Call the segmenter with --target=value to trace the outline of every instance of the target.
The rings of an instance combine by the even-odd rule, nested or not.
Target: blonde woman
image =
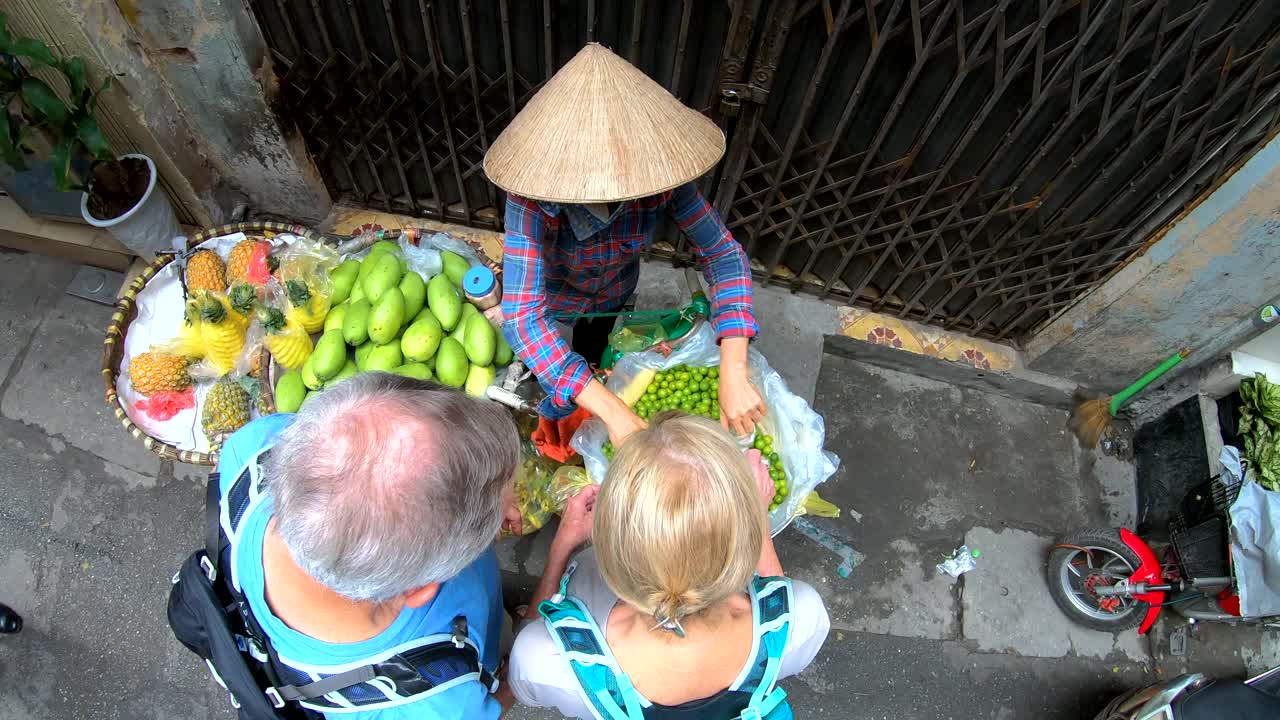
[[[718,423],[691,416],[660,417],[620,447],[601,488],[589,487],[570,502],[550,549],[546,571],[531,603],[544,617],[520,632],[511,655],[509,686],[520,703],[557,708],[567,717],[631,720],[790,718],[790,711],[776,680],[799,673],[814,659],[830,628],[821,597],[807,584],[785,578],[770,537],[765,511],[775,491],[756,451],[747,457]],[[576,549],[590,539],[595,546],[570,559]]]

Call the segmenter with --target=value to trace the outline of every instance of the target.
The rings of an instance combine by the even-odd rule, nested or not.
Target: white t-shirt
[[[592,718],[591,712],[580,696],[578,683],[567,661],[562,658],[536,608],[530,608],[531,616],[538,618],[520,630],[510,656],[508,683],[519,703],[538,707],[557,707],[565,717]],[[783,678],[797,674],[810,664],[820,649],[829,631],[830,621],[821,597],[809,584],[793,579],[793,601],[791,626],[779,676]],[[571,594],[581,600],[607,635],[607,617],[619,599],[608,587],[599,573],[593,549],[587,549],[575,557],[578,565],[572,579]]]

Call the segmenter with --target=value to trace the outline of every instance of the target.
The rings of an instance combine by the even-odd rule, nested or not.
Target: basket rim
[[[123,402],[116,391],[116,385],[123,359],[123,341],[134,318],[134,309],[137,295],[158,272],[179,257],[176,252],[159,253],[128,286],[117,301],[107,328],[104,343],[101,371],[105,387],[105,400],[126,432],[132,437],[142,440],[144,446],[162,458],[195,465],[216,466],[219,456],[219,448],[215,445],[208,453],[181,449],[149,435],[128,416]],[[254,232],[289,233],[321,242],[330,242],[322,233],[303,225],[273,221],[249,221],[222,225],[204,229],[189,238],[186,246],[188,250],[212,238],[239,232]]]

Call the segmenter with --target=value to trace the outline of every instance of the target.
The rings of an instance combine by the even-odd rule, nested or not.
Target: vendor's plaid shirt
[[[583,207],[561,206],[509,195],[506,208],[503,283],[504,334],[516,354],[536,373],[553,407],[544,407],[544,414],[561,415],[573,409],[573,400],[592,378],[586,361],[570,349],[553,322],[581,313],[617,311],[634,292],[638,279],[639,257],[666,213],[670,215],[692,244],[699,257],[710,289],[713,324],[718,337],[752,337],[759,331],[753,315],[750,271],[745,253],[692,182],[671,191],[622,203],[607,222],[602,222]]]

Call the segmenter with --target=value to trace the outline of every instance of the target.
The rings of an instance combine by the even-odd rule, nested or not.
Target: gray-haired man
[[[384,373],[367,373],[351,379],[307,401],[298,415],[276,415],[256,420],[232,435],[223,446],[219,465],[223,529],[230,541],[232,577],[279,660],[275,664],[285,683],[303,684],[376,662],[408,662],[412,648],[426,637],[456,634],[461,616],[487,670],[495,671],[504,616],[498,566],[491,545],[502,523],[519,454],[517,432],[507,412],[498,405],[431,384]],[[434,690],[416,695],[387,677],[374,677],[362,684],[303,704],[334,717],[386,720],[390,718],[497,718],[502,709],[477,677],[425,678]]]

